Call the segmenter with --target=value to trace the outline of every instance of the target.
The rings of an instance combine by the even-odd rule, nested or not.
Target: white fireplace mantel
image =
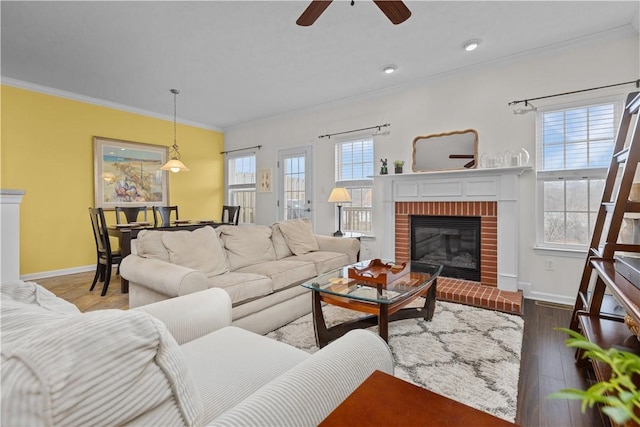
[[[387,175],[375,175],[374,180],[375,186],[382,186],[383,219],[385,224],[395,224],[395,202],[479,202],[488,201],[497,202],[498,218],[497,232],[498,244],[497,252],[498,288],[502,290],[514,291],[518,289],[519,209],[519,175],[532,169],[529,165],[524,167],[490,168]],[[382,244],[383,258],[395,259],[395,227],[389,227],[383,235]]]

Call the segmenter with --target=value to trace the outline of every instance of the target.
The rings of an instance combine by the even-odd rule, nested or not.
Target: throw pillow
[[[307,253],[320,250],[312,230],[311,223],[308,219],[297,219],[279,223],[279,227],[291,251],[296,255],[303,255]]]
[[[174,264],[200,271],[207,277],[213,277],[228,272],[229,270],[225,253],[220,241],[214,229],[210,226],[206,226],[192,231],[176,231],[164,232],[162,235],[162,241],[169,253],[169,261]]]
[[[0,288],[1,302],[3,303],[10,300],[39,307],[52,312],[72,314],[77,314],[81,312],[75,305],[63,299],[58,297],[50,291],[34,282],[16,280],[17,281],[4,282]]]
[[[80,315],[80,310],[74,305],[69,302],[57,297],[49,291],[33,282],[13,281],[3,283],[0,287],[0,301],[1,307],[0,311],[2,330],[2,347],[10,348],[14,342],[22,340],[25,335],[31,332],[40,330],[55,321],[73,316]]]
[[[161,231],[147,230],[141,230],[138,234],[135,240],[135,246],[137,251],[137,255],[144,258],[158,259],[164,261],[169,262],[169,255],[165,246],[162,241],[162,236],[165,232]]]
[[[92,312],[63,317],[27,334],[10,345],[4,343],[4,316],[3,312],[2,381],[2,425],[161,425],[202,425],[204,408],[186,360],[179,346],[161,321],[146,313],[116,310],[98,310]]]
[[[276,260],[276,256],[273,244],[271,240],[272,230],[270,227],[262,225],[244,225],[242,226],[224,226],[218,227],[227,253],[230,269],[233,271],[243,267],[263,262]]]
[[[274,247],[277,260],[285,258],[293,255],[281,231],[278,223],[271,225],[272,231],[272,240]]]

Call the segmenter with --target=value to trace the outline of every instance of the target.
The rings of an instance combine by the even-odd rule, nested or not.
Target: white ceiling
[[[222,130],[255,120],[299,109],[407,84],[441,74],[553,46],[592,35],[634,25],[636,32],[640,2],[636,1],[443,1],[406,1],[413,15],[405,23],[393,26],[371,0],[360,0],[352,7],[348,1],[334,1],[312,27],[299,27],[294,23],[309,1],[143,1],[1,2],[1,73],[4,80],[13,79],[101,100],[164,116],[173,117],[172,87],[179,89],[178,118]],[[483,40],[477,51],[466,53],[461,47],[464,41],[475,38]],[[390,75],[382,74],[381,67],[396,63],[399,71]]]

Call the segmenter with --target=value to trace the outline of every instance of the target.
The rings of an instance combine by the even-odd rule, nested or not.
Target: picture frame
[[[128,141],[104,137],[94,136],[93,140],[94,150],[94,177],[95,207],[101,207],[105,209],[113,209],[117,206],[164,206],[169,205],[167,172],[160,169],[168,160],[169,148],[164,146]]]
[[[258,175],[259,179],[258,181],[259,183],[258,191],[261,193],[268,193],[272,192],[272,184],[271,186],[272,178],[272,168],[261,168]]]

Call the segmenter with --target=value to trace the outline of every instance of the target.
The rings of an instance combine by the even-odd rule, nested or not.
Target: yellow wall
[[[97,136],[167,146],[173,145],[173,122],[154,118],[3,85],[1,89],[1,134],[0,171],[1,187],[7,189],[21,189],[26,191],[21,207],[21,258],[20,275],[26,275],[86,266],[95,264],[95,248],[87,208],[94,205],[93,137]],[[175,174],[169,172],[169,202],[179,206],[180,217],[187,219],[219,218],[223,202],[223,133],[177,124],[177,139],[183,161],[191,171]],[[108,224],[116,221],[112,211],[106,214]]]

